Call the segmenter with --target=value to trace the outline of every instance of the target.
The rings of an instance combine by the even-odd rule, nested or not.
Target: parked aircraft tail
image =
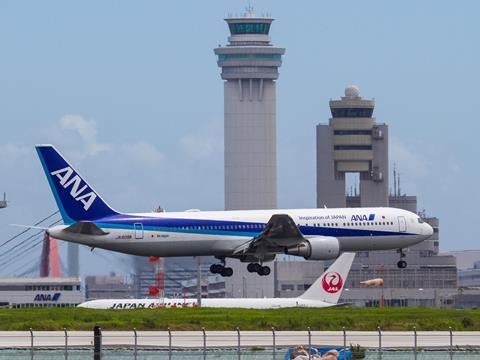
[[[36,150],[38,154],[48,181],[65,224],[72,224],[78,221],[90,221],[118,214],[118,213],[105,203],[103,200],[92,188],[52,145],[37,145]]]
[[[337,304],[341,294],[346,284],[346,281],[352,265],[356,253],[343,253],[311,286],[311,287],[304,292],[299,298],[309,300],[319,300],[333,304]]]

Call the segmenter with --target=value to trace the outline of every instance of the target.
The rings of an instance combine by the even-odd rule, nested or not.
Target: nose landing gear
[[[400,255],[400,259],[397,263],[397,267],[401,269],[403,269],[407,267],[407,262],[405,260],[401,260],[407,255],[403,252],[403,249],[398,249],[397,251]]]
[[[255,272],[256,273],[261,276],[268,276],[271,272],[271,271],[270,267],[266,266],[263,266],[257,263],[249,263],[247,266],[247,268],[248,272],[253,273]]]

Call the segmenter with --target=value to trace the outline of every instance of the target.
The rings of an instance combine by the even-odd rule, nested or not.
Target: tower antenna
[[[398,192],[399,194],[397,195],[401,196],[400,180],[400,173],[398,173]]]
[[[396,163],[394,162],[393,172],[394,178],[394,196],[395,196],[399,195],[397,193],[397,178],[396,167]]]

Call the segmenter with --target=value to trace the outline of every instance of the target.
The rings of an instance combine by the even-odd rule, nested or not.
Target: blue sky
[[[287,48],[277,87],[279,206],[284,207],[315,207],[315,125],[329,119],[328,99],[341,97],[346,84],[357,84],[364,98],[376,98],[376,120],[390,125],[391,162],[395,161],[402,175],[402,189],[419,197],[419,208],[441,219],[441,249],[478,249],[477,235],[470,230],[478,215],[480,172],[476,146],[480,127],[477,109],[480,78],[480,51],[478,46],[480,2],[474,1],[453,2],[445,1],[341,1],[333,2],[227,1],[165,1],[87,1],[79,2],[49,1],[1,1],[0,6],[0,42],[2,58],[0,69],[0,191],[7,191],[11,207],[0,212],[0,243],[17,233],[10,223],[32,223],[54,211],[55,205],[33,148],[34,143],[54,143],[114,208],[131,211],[147,211],[161,205],[171,211],[191,208],[218,209],[223,208],[223,89],[212,48],[227,42],[228,30],[223,18],[229,14],[240,14],[248,4],[253,5],[257,14],[269,13],[276,19],[271,30],[273,44]],[[118,270],[113,255],[102,252],[96,257],[84,250],[82,264],[85,272]],[[16,269],[9,267],[0,271],[5,276]]]

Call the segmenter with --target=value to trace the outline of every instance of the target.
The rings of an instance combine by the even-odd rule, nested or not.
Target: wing
[[[259,235],[238,247],[234,251],[234,255],[249,254],[256,254],[277,253],[282,252],[286,248],[292,247],[302,243],[305,239],[297,226],[291,217],[286,214],[276,214],[271,217],[264,230]]]

